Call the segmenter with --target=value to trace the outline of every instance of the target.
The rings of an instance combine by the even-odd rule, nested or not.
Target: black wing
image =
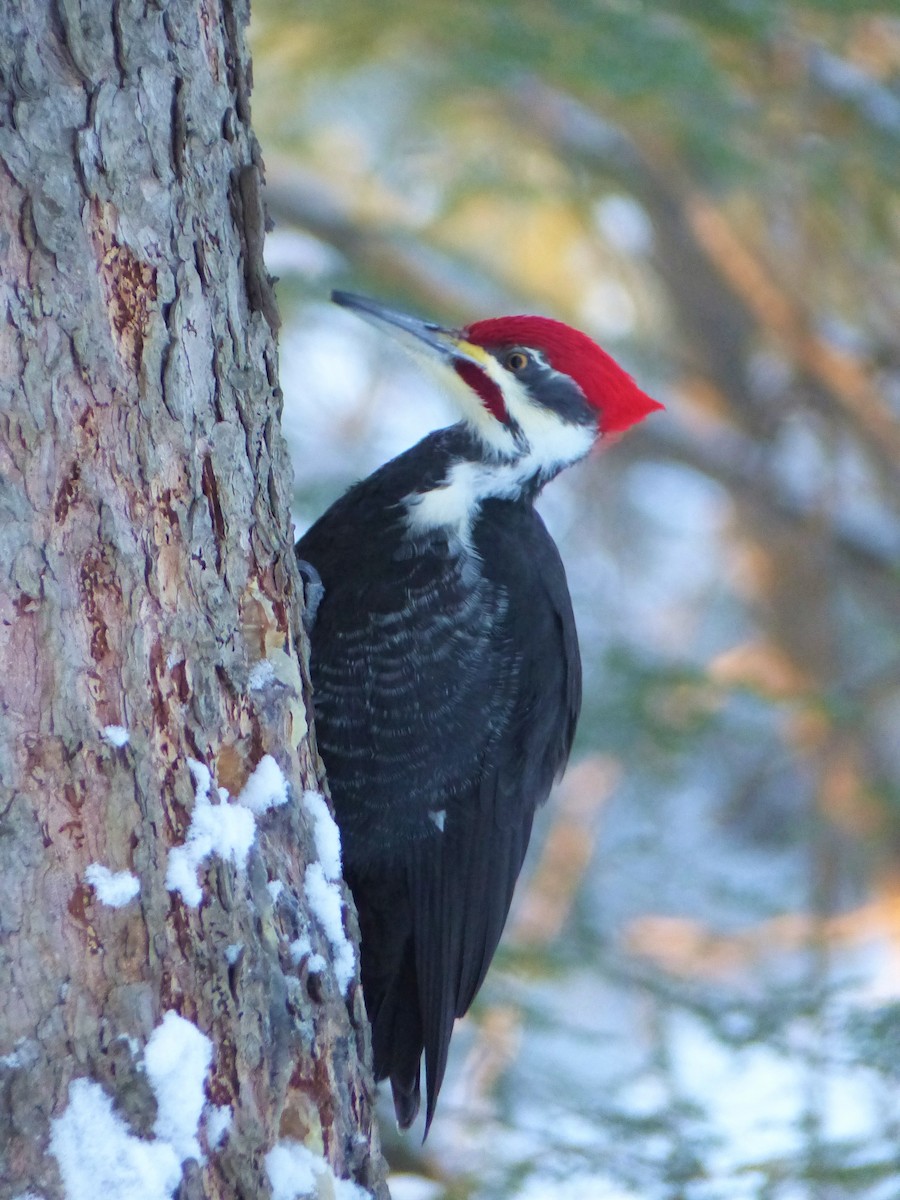
[[[399,1123],[408,1126],[418,1110],[420,1058],[425,1049],[428,1125],[444,1072],[454,1019],[466,1011],[481,984],[499,941],[528,842],[535,808],[544,801],[568,754],[580,703],[580,661],[568,590],[558,552],[530,503],[487,502],[473,531],[475,555],[464,550],[444,533],[433,533],[410,548],[399,524],[372,520],[374,500],[386,501],[375,476],[331,510],[298,545],[298,554],[318,568],[326,590],[313,632],[311,662],[319,749],[325,762],[343,839],[345,871],[360,914],[363,986],[372,1027],[376,1079],[391,1077]]]

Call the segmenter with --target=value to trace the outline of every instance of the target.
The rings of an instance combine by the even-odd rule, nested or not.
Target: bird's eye
[[[523,351],[515,350],[508,354],[505,361],[505,365],[510,371],[519,372],[525,369],[528,365],[530,361],[529,355]]]

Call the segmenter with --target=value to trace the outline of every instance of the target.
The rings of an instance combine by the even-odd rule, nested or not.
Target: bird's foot
[[[325,594],[325,589],[318,571],[313,565],[304,559],[298,558],[297,563],[304,584],[304,603],[302,616],[303,624],[308,635],[314,626],[319,606]]]

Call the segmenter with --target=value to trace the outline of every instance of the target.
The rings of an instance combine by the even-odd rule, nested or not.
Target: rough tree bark
[[[196,1132],[201,1151],[182,1165],[184,1197],[267,1196],[265,1156],[278,1139],[302,1143],[329,1161],[335,1175],[386,1196],[366,1059],[368,1034],[357,977],[344,997],[333,970],[310,971],[311,952],[330,956],[327,932],[304,903],[304,870],[316,858],[310,818],[298,798],[321,783],[308,731],[308,681],[297,655],[299,602],[289,523],[290,469],[280,432],[274,304],[262,261],[261,165],[249,118],[249,60],[243,37],[248,7],[239,0],[23,0],[0,8],[0,993],[0,1198],[32,1190],[47,1198],[81,1194],[66,1178],[52,1136],[80,1078],[103,1087],[129,1134],[159,1147],[161,1102],[144,1065],[145,1043],[170,1010],[191,1021],[213,1043],[205,1097],[233,1112],[229,1133],[214,1149],[208,1109]],[[211,853],[198,868],[203,902],[194,908],[167,887],[167,866],[202,801],[201,763],[233,798],[266,753],[277,759],[291,787],[292,802],[261,815],[246,866]],[[95,863],[139,879],[140,894],[120,908],[103,903],[88,866]],[[109,725],[128,729],[128,743],[115,745]],[[335,1186],[330,1176],[313,1171],[323,1195]],[[192,1131],[170,1135],[176,1149]]]

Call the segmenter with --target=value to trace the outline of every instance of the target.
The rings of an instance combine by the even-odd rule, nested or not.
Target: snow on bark
[[[104,727],[101,732],[103,737],[108,743],[119,749],[129,743],[130,737],[129,730],[120,725],[111,724]]]
[[[336,1200],[370,1200],[371,1193],[350,1180],[337,1178],[326,1160],[297,1141],[286,1139],[278,1142],[266,1156],[265,1164],[272,1194],[272,1200],[302,1200],[306,1197],[330,1195]]]
[[[149,1141],[134,1136],[114,1109],[110,1098],[98,1083],[79,1077],[69,1085],[67,1105],[62,1115],[52,1122],[50,1152],[56,1159],[63,1184],[65,1200],[95,1200],[100,1196],[114,1196],[119,1200],[169,1200],[180,1182],[182,1173],[179,1159],[171,1144],[159,1140]]]
[[[332,948],[334,972],[342,994],[346,995],[355,974],[356,962],[354,949],[346,935],[343,918],[344,905],[341,890],[335,882],[328,879],[321,863],[317,862],[308,865],[305,874],[305,893],[309,906],[316,917]]]
[[[287,803],[289,799],[289,789],[287,781],[276,760],[270,755],[264,755],[248,779],[238,798],[238,802],[259,817],[272,808],[279,807]]]
[[[157,1115],[154,1128],[157,1137],[172,1145],[180,1160],[202,1157],[197,1131],[205,1101],[204,1085],[213,1057],[213,1043],[196,1026],[173,1011],[168,1011],[147,1042],[144,1057],[145,1069],[157,1101]]]
[[[231,802],[226,789],[218,787],[218,803],[211,802],[212,777],[206,765],[188,757],[188,764],[195,786],[194,807],[185,841],[170,851],[166,879],[167,890],[179,893],[189,907],[198,907],[204,897],[196,873],[213,854],[233,863],[239,871],[246,869],[248,855],[256,838],[256,817],[287,803],[289,797],[288,784],[275,759],[266,754],[248,779],[236,802]]]
[[[57,1161],[67,1200],[94,1200],[99,1196],[114,1196],[119,1200],[168,1200],[182,1179],[181,1163],[188,1158],[203,1159],[197,1132],[205,1101],[204,1086],[214,1053],[210,1039],[177,1013],[168,1011],[147,1042],[144,1058],[145,1071],[156,1099],[157,1111],[153,1140],[136,1137],[113,1107],[110,1098],[99,1083],[82,1077],[70,1083],[67,1108],[51,1125],[50,1151]],[[207,1128],[214,1127],[220,1141],[229,1125],[218,1109],[210,1113]]]
[[[341,844],[339,827],[332,816],[325,798],[321,793],[308,789],[303,795],[303,806],[315,822],[313,832],[317,854],[327,880],[335,881],[341,877]]]
[[[234,863],[238,870],[245,869],[248,855],[256,836],[255,820],[251,811],[238,804],[228,804],[227,793],[219,792],[219,802],[213,805],[209,795],[212,783],[210,772],[204,764],[189,758],[188,765],[195,784],[195,804],[185,842],[170,851],[165,887],[181,894],[183,900],[189,907],[198,907],[204,895],[197,879],[197,871],[211,855],[215,854]]]
[[[101,903],[117,908],[126,905],[140,893],[140,880],[128,871],[114,873],[107,867],[98,863],[91,863],[85,871],[84,879],[92,887]]]

